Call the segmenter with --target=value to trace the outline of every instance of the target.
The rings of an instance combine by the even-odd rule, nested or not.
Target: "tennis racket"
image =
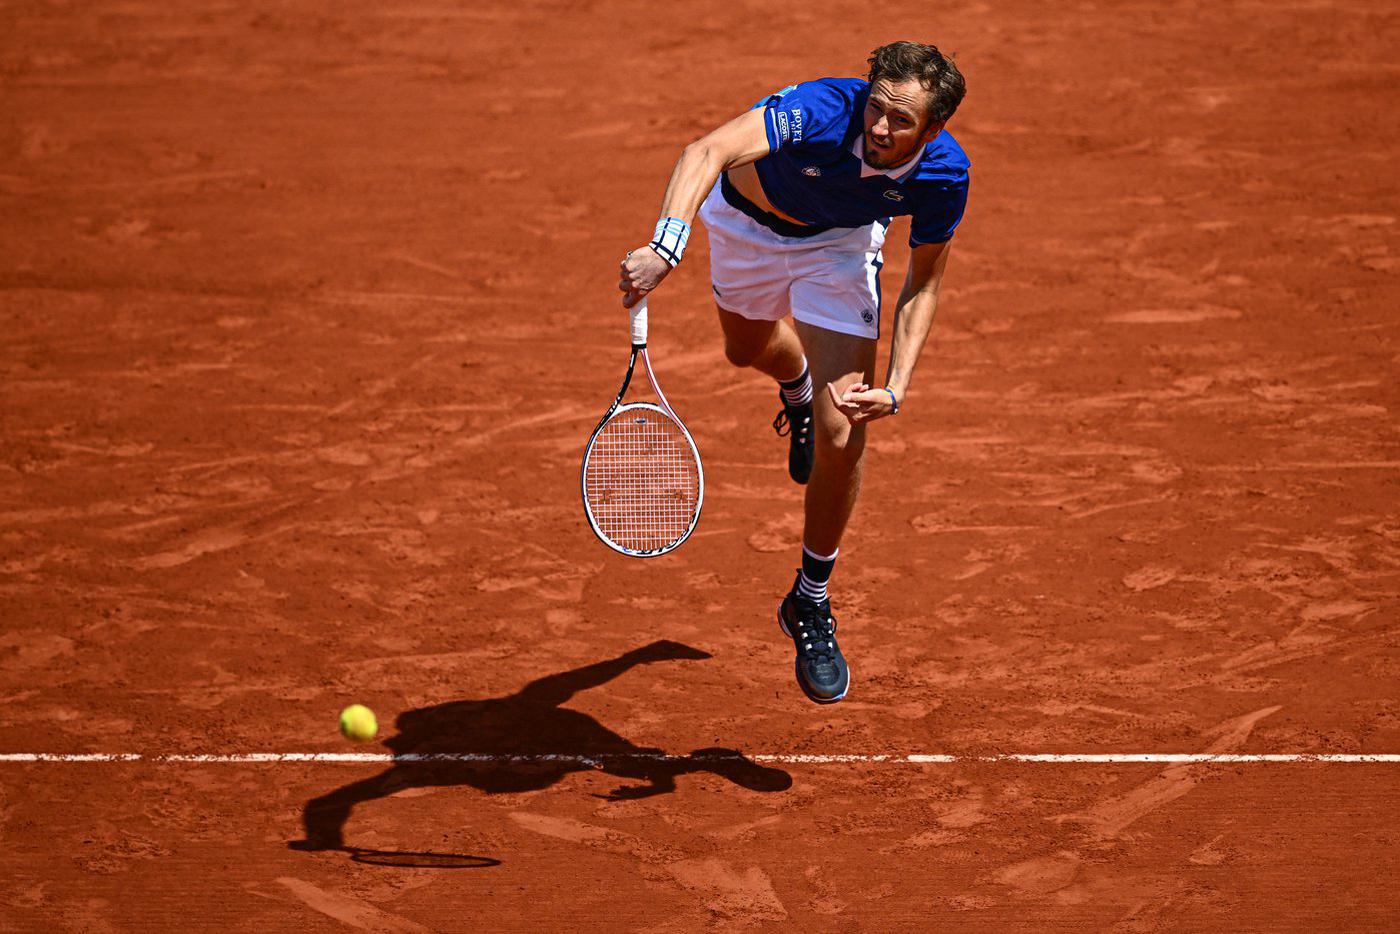
[[[656,557],[674,550],[687,539],[696,526],[703,501],[704,484],[701,460],[691,435],[670,406],[658,384],[647,353],[647,300],[643,299],[631,309],[631,357],[622,385],[612,404],[590,436],[583,458],[581,474],[583,504],[590,527],[602,542],[622,554],[638,557]],[[659,404],[640,402],[621,403],[628,390],[639,356]]]

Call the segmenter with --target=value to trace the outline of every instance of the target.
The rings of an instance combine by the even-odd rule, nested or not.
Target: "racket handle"
[[[648,335],[647,312],[647,299],[644,297],[630,309],[631,327],[631,339],[634,346],[646,345]]]

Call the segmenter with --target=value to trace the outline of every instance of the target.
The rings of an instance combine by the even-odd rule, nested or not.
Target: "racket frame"
[[[612,403],[589,437],[580,471],[580,489],[588,524],[596,536],[611,549],[627,556],[645,558],[656,557],[669,553],[687,540],[697,525],[704,501],[704,471],[699,452],[688,429],[672,409],[654,374],[647,350],[647,303],[645,297],[631,311],[631,356],[621,387]],[[614,542],[600,531],[588,499],[587,480],[588,468],[597,436],[612,419],[624,413],[640,409],[655,411],[667,416],[679,429],[695,460],[698,484],[696,504],[688,526],[679,537],[663,546],[652,549],[631,549]],[[635,402],[623,405],[622,400],[630,386],[639,356],[642,361],[650,386],[661,403]]]

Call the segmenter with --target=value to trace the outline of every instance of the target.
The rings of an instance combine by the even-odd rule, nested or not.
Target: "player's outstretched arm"
[[[631,251],[621,264],[620,290],[624,293],[624,306],[629,308],[657,286],[678,262],[695,215],[722,171],[751,163],[768,154],[770,149],[766,133],[764,110],[760,108],[745,113],[685,147],[673,171],[663,199],[656,235],[649,244]]]
[[[948,257],[951,240],[943,243],[916,246],[912,250],[905,282],[896,306],[889,364],[885,387],[874,388],[862,383],[854,384],[838,395],[835,386],[827,386],[837,407],[853,423],[864,422],[892,414],[904,402],[913,371],[924,346],[937,308],[938,293]]]

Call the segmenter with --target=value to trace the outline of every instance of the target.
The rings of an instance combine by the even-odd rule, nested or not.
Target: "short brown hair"
[[[872,84],[881,78],[893,81],[916,79],[929,94],[928,112],[932,123],[944,123],[951,117],[963,99],[966,89],[964,78],[950,57],[945,57],[935,46],[908,41],[896,41],[873,50],[868,60],[869,68],[868,80]]]

